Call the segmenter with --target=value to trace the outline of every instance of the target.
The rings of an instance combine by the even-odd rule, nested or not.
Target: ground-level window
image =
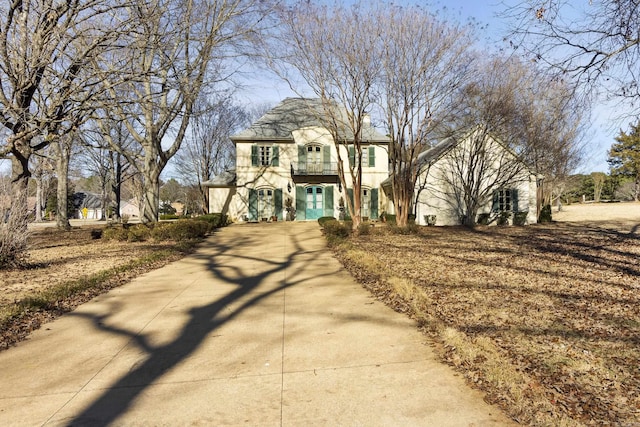
[[[509,212],[513,211],[513,202],[514,190],[510,189],[501,189],[496,192],[495,199],[496,205],[496,209],[501,212]]]
[[[273,199],[274,191],[271,189],[258,189],[257,195],[258,201],[257,199],[258,217],[259,219],[269,218],[273,215],[274,207],[274,203]]]
[[[364,217],[370,217],[370,212],[371,212],[370,208],[371,204],[371,190],[369,189],[364,188],[363,190],[362,188],[361,205],[361,215]],[[363,158],[364,160],[364,155]]]

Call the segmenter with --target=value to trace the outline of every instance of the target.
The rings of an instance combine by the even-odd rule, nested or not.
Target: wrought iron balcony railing
[[[306,163],[292,164],[291,169],[292,175],[296,176],[309,175],[337,175],[338,173],[337,162],[320,162],[318,163]]]

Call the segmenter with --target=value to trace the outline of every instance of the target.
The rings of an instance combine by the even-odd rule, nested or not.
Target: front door
[[[318,186],[310,186],[306,188],[306,218],[307,220],[320,218],[323,214],[323,188]]]

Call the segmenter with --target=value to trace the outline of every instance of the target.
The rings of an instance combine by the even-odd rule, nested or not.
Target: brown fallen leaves
[[[51,228],[44,228],[33,231],[29,237],[29,266],[24,269],[0,270],[0,351],[26,338],[32,332],[43,324],[112,288],[127,283],[136,276],[159,267],[185,255],[174,248],[175,242],[128,242],[106,241],[99,239],[101,229],[93,228],[77,227],[68,231]],[[95,284],[81,291],[63,296],[45,307],[16,311],[16,305],[26,298],[38,298],[40,294],[72,282],[88,278],[117,268],[124,269],[99,280]],[[165,251],[167,256],[154,257],[154,255]],[[144,262],[136,262],[144,258]]]
[[[376,227],[376,232],[353,239],[335,250],[347,268],[380,298],[399,310],[413,316],[441,345],[443,358],[463,371],[469,382],[486,391],[488,401],[499,404],[515,419],[526,424],[640,425],[640,234],[633,233],[630,224],[557,223],[524,227],[480,227],[476,229],[428,227],[411,236],[390,234],[384,227]]]

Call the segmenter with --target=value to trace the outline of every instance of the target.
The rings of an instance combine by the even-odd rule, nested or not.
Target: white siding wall
[[[423,171],[416,186],[416,192],[420,191],[416,208],[416,223],[426,225],[425,215],[436,215],[436,225],[455,225],[460,224],[461,209],[456,192],[452,187],[460,188],[461,184],[457,176],[464,176],[469,170],[459,150],[469,150],[470,145],[463,142],[432,164],[430,168]],[[528,211],[527,223],[537,223],[536,210],[536,178],[520,162],[514,170],[514,165],[517,160],[500,145],[492,141],[487,146],[487,152],[497,153],[492,157],[480,175],[486,178],[482,180],[481,188],[490,192],[503,188],[518,189],[518,212]],[[506,184],[502,179],[497,179],[504,184],[493,188],[496,179],[494,174],[505,174],[506,167],[513,170],[505,175],[514,175]],[[477,213],[492,213],[493,201],[490,196]],[[462,172],[454,173],[452,178],[452,171],[462,167]]]

